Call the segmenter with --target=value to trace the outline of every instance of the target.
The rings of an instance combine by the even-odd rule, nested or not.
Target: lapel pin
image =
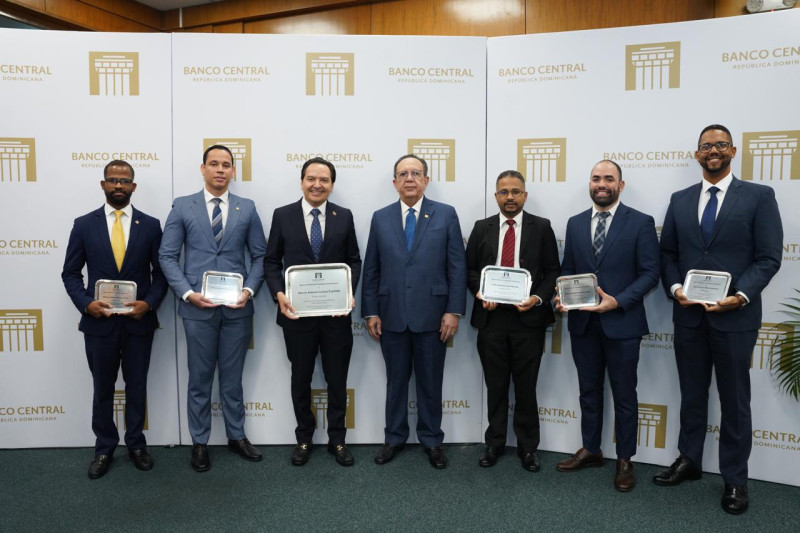
[[[138,225],[139,224],[139,220],[135,220],[134,223]]]
[[[332,215],[335,216],[338,214],[334,211],[332,211]]]
[[[235,206],[235,210],[238,211],[241,209],[237,206],[236,208]]]
[[[427,218],[425,219],[429,218],[429,214],[426,213],[424,216],[424,218]]]

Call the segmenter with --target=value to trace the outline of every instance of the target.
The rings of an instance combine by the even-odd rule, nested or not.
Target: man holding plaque
[[[726,512],[736,514],[746,512],[749,502],[747,493],[748,461],[752,444],[751,397],[749,371],[751,359],[762,317],[761,293],[779,269],[782,258],[782,224],[773,188],[737,179],[731,174],[730,163],[737,153],[730,131],[722,125],[710,125],[701,131],[695,157],[702,169],[703,181],[672,195],[661,235],[662,283],[673,303],[673,319],[675,330],[675,351],[681,394],[679,457],[671,466],[653,478],[658,485],[677,485],[683,481],[700,479],[706,433],[708,392],[714,367],[721,408],[721,429],[719,443],[719,468],[725,484],[721,505]],[[715,304],[693,302],[690,288],[684,286],[688,271],[700,269],[730,276],[729,289],[723,282]]]
[[[204,151],[201,171],[205,186],[203,191],[174,200],[173,207],[166,221],[159,255],[162,268],[171,288],[178,297],[178,313],[182,318],[186,336],[189,377],[187,407],[189,429],[193,444],[191,464],[194,471],[203,472],[211,467],[207,445],[211,427],[211,394],[215,369],[219,370],[219,389],[229,449],[250,461],[261,461],[262,455],[246,437],[244,430],[245,417],[242,386],[242,375],[246,353],[252,337],[253,296],[262,283],[266,243],[263,228],[253,201],[229,193],[229,183],[235,175],[234,161],[229,148],[215,144]],[[243,286],[237,301],[226,304],[213,303],[201,289],[204,277],[209,272],[223,273],[215,279],[219,281],[242,279]],[[250,271],[245,261],[245,249],[250,257]],[[184,257],[183,266],[179,262],[182,253]]]
[[[540,467],[537,451],[540,439],[536,387],[547,327],[555,321],[550,301],[560,269],[557,244],[549,220],[524,212],[523,207],[527,199],[524,177],[517,171],[507,170],[497,177],[495,197],[500,210],[499,214],[476,222],[469,238],[466,251],[469,289],[475,296],[471,324],[478,329],[477,345],[487,388],[488,427],[485,434],[485,449],[479,460],[479,466],[492,467],[505,450],[508,416],[509,385],[512,377],[515,389],[514,428],[517,439],[517,449],[523,468],[536,473]],[[525,269],[530,273],[531,284],[516,304],[496,303],[481,295],[481,272],[488,265]]]
[[[387,373],[387,381],[385,442],[375,457],[376,464],[389,463],[403,447],[409,435],[408,416],[408,389],[412,368],[415,372],[418,414],[417,435],[435,469],[446,468],[447,460],[441,446],[445,434],[441,431],[443,371],[447,343],[458,330],[458,317],[466,312],[466,263],[460,225],[454,207],[427,199],[423,194],[429,181],[427,162],[411,153],[395,162],[393,182],[401,200],[377,211],[373,215],[364,262],[362,293],[362,316],[366,319],[370,336],[380,342]]]
[[[136,188],[134,168],[125,161],[113,160],[104,169],[104,178],[100,183],[106,197],[105,206],[75,220],[69,239],[62,275],[64,286],[74,304],[82,314],[79,328],[84,334],[86,355],[93,378],[93,403],[92,428],[96,436],[95,456],[89,467],[88,476],[93,479],[101,477],[107,472],[120,439],[114,420],[114,392],[119,370],[121,365],[125,382],[125,441],[129,455],[137,469],[147,471],[153,467],[153,460],[147,450],[143,430],[146,414],[146,389],[152,342],[158,323],[156,311],[167,291],[167,285],[158,261],[158,250],[162,235],[160,222],[131,206],[130,199]],[[94,298],[97,280],[119,281],[117,285],[135,286],[135,297],[122,302],[129,311],[111,313],[112,303]],[[88,282],[85,286],[82,268],[87,267]]]
[[[274,210],[265,259],[265,274],[267,286],[278,305],[277,322],[282,328],[288,357],[292,366],[291,392],[297,425],[295,433],[297,443],[291,455],[292,464],[300,467],[309,460],[316,421],[311,408],[311,385],[317,354],[321,353],[321,362],[327,385],[328,450],[342,467],[354,465],[354,458],[345,443],[345,417],[347,405],[347,378],[353,342],[351,315],[298,317],[287,295],[284,270],[297,265],[343,263],[350,266],[352,286],[344,288],[350,300],[355,293],[362,265],[351,211],[328,201],[336,180],[336,170],[333,164],[324,159],[317,157],[305,162],[301,170],[301,189],[304,196],[298,201]]]
[[[587,467],[603,467],[604,461],[601,446],[603,419],[604,380],[607,371],[613,395],[617,460],[614,487],[622,493],[634,489],[635,479],[631,459],[636,452],[638,419],[637,372],[641,337],[649,333],[643,299],[657,285],[659,274],[659,256],[658,241],[653,218],[621,203],[619,197],[625,186],[620,167],[613,161],[605,160],[597,163],[590,173],[589,191],[593,204],[591,208],[570,218],[567,225],[562,271],[563,276],[593,274],[596,278],[599,303],[570,311],[568,321],[573,357],[577,370],[580,394],[582,446],[574,455],[556,465],[561,472],[574,472]],[[562,291],[556,300],[558,310],[564,312],[570,306],[569,295]]]

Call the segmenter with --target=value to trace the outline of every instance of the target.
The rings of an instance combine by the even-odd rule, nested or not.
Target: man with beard
[[[508,416],[509,385],[512,377],[515,389],[514,428],[517,439],[518,455],[526,471],[538,472],[540,467],[537,452],[540,439],[536,388],[547,326],[555,321],[550,301],[560,269],[555,235],[548,220],[522,211],[528,196],[523,176],[518,171],[506,170],[497,177],[495,197],[501,213],[476,222],[468,241],[467,249],[468,287],[475,296],[471,324],[478,329],[477,345],[487,388],[487,411],[489,424],[485,434],[485,449],[479,460],[479,466],[492,467],[505,450]],[[530,273],[532,282],[529,297],[518,305],[500,304],[483,300],[480,291],[481,270],[488,265],[526,269]]]
[[[93,403],[92,428],[96,436],[95,455],[88,469],[88,477],[95,480],[107,473],[120,437],[114,421],[114,392],[120,364],[125,382],[125,441],[129,455],[137,469],[147,471],[153,467],[153,460],[147,450],[143,429],[146,413],[146,389],[152,342],[158,323],[156,310],[166,294],[167,284],[159,266],[158,253],[162,233],[159,221],[132,207],[129,200],[136,187],[133,167],[125,161],[113,160],[104,169],[104,179],[100,183],[106,197],[106,204],[101,208],[76,219],[69,240],[62,275],[66,291],[82,315],[79,328],[84,334],[86,356],[93,379]],[[111,313],[109,303],[95,299],[95,284],[99,279],[132,281],[136,283],[136,301],[124,302],[131,310],[125,313]],[[88,274],[88,281],[85,285],[82,270],[85,264]]]
[[[706,434],[708,393],[713,366],[715,372],[721,408],[721,427],[719,443],[719,468],[725,484],[721,505],[726,512],[736,514],[746,512],[749,502],[747,491],[748,461],[752,445],[750,399],[750,363],[762,317],[761,293],[778,270],[782,259],[782,224],[773,188],[737,179],[731,173],[730,164],[737,151],[727,127],[716,124],[705,127],[701,132],[695,157],[702,168],[703,181],[673,194],[665,218],[661,239],[662,283],[673,304],[673,319],[675,331],[675,351],[681,394],[679,457],[671,466],[654,477],[655,484],[672,486],[687,480],[701,479],[702,459]],[[692,269],[723,271],[731,275],[730,289],[725,297],[711,305],[690,301],[684,293],[683,285],[687,272]]]
[[[593,205],[590,209],[570,218],[567,226],[562,275],[594,273],[597,277],[599,304],[571,311],[568,320],[573,355],[578,375],[580,395],[582,446],[574,455],[556,465],[561,472],[574,472],[587,467],[598,467],[604,464],[601,446],[603,419],[604,380],[607,370],[613,395],[616,425],[615,429],[617,461],[614,488],[621,492],[631,491],[636,484],[631,458],[636,453],[638,420],[637,371],[641,338],[649,333],[643,300],[646,294],[657,285],[659,273],[659,248],[653,218],[621,203],[619,197],[625,186],[620,168],[614,161],[602,160],[593,167],[590,177],[589,190]],[[557,297],[557,311],[566,311]]]

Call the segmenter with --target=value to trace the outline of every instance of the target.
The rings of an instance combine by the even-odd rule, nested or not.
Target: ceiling
[[[164,11],[172,9],[192,6],[213,3],[222,0],[135,0],[139,3]]]

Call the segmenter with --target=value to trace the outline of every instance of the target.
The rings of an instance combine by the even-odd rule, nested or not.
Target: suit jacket
[[[108,318],[95,318],[84,311],[93,300],[96,280],[103,279],[132,281],[137,283],[137,299],[148,303],[152,309],[139,320],[123,316],[126,330],[132,334],[141,335],[152,333],[158,326],[156,310],[166,294],[167,284],[158,261],[158,252],[162,234],[159,220],[133,208],[130,232],[121,271],[118,271],[112,250],[104,206],[75,220],[70,236],[61,277],[67,292],[76,307],[82,314],[79,330],[90,335],[108,335],[114,325]],[[85,285],[82,271],[85,264],[87,268],[88,279]]]
[[[179,299],[178,314],[183,317],[198,320],[210,319],[215,309],[201,309],[180,298],[188,291],[201,292],[203,274],[208,271],[236,272],[244,277],[243,285],[257,291],[263,281],[264,267],[263,260],[266,244],[263,228],[253,201],[229,193],[229,207],[222,240],[217,247],[212,231],[203,191],[188,196],[176,198],[165,225],[159,255],[161,266],[169,284]],[[224,315],[229,318],[239,318],[253,315],[253,303],[249,300],[244,308],[237,309],[221,306]],[[245,248],[250,254],[250,270],[248,271],[245,259]],[[182,250],[184,254],[183,268],[179,262]]]
[[[529,271],[532,279],[530,295],[537,295],[542,301],[542,305],[533,308],[519,315],[524,324],[530,327],[544,327],[554,322],[554,314],[550,303],[560,269],[556,239],[549,220],[524,212],[522,221],[519,259],[520,267]],[[479,291],[481,271],[485,266],[497,264],[497,255],[499,244],[500,214],[476,222],[469,238],[466,251],[468,274],[468,284],[470,292],[476,295]],[[471,325],[480,329],[486,325],[489,312],[483,308],[481,301],[476,299],[472,310]]]
[[[373,213],[363,269],[361,313],[363,317],[380,316],[383,329],[394,332],[404,332],[407,328],[414,332],[439,331],[443,313],[465,314],[466,304],[466,265],[462,234],[456,210],[451,206],[423,198],[415,231],[415,236],[411,251],[407,251],[403,228],[400,200]]]
[[[313,253],[306,230],[301,201],[293,203],[279,208],[274,211],[264,262],[266,282],[273,299],[277,299],[277,292],[285,292],[284,269],[293,266],[320,263],[346,263],[351,269],[353,295],[356,290],[360,276],[362,263],[355,232],[352,211],[327,201],[325,213],[325,229],[319,262],[315,261]],[[285,317],[277,307],[277,322],[282,328],[297,330],[311,329],[314,325],[314,320],[309,317],[292,320]],[[350,327],[352,320],[350,314],[344,317],[317,317],[325,327]]]
[[[751,303],[736,311],[719,313],[706,313],[701,306],[682,307],[675,301],[673,305],[673,322],[688,327],[698,326],[704,314],[714,328],[724,331],[742,331],[760,328],[762,312],[761,293],[780,267],[782,258],[783,235],[781,219],[773,189],[763,185],[742,181],[734,177],[722,203],[710,243],[706,245],[703,240],[697,214],[702,185],[698,183],[673,194],[666,215],[661,237],[661,270],[662,282],[669,298],[673,298],[669,287],[675,284],[682,284],[689,269],[724,271],[730,273],[732,278],[728,296],[742,291]]]
[[[653,218],[647,215],[620,203],[607,231],[605,242],[599,257],[595,258],[592,245],[591,224],[592,208],[570,218],[567,225],[565,249],[562,265],[562,275],[593,273],[597,276],[599,287],[617,300],[619,307],[611,311],[598,314],[605,336],[616,339],[640,337],[649,333],[643,300],[647,293],[658,284],[659,270],[659,246]],[[583,334],[592,313],[584,311],[570,311],[568,325],[570,333]]]

